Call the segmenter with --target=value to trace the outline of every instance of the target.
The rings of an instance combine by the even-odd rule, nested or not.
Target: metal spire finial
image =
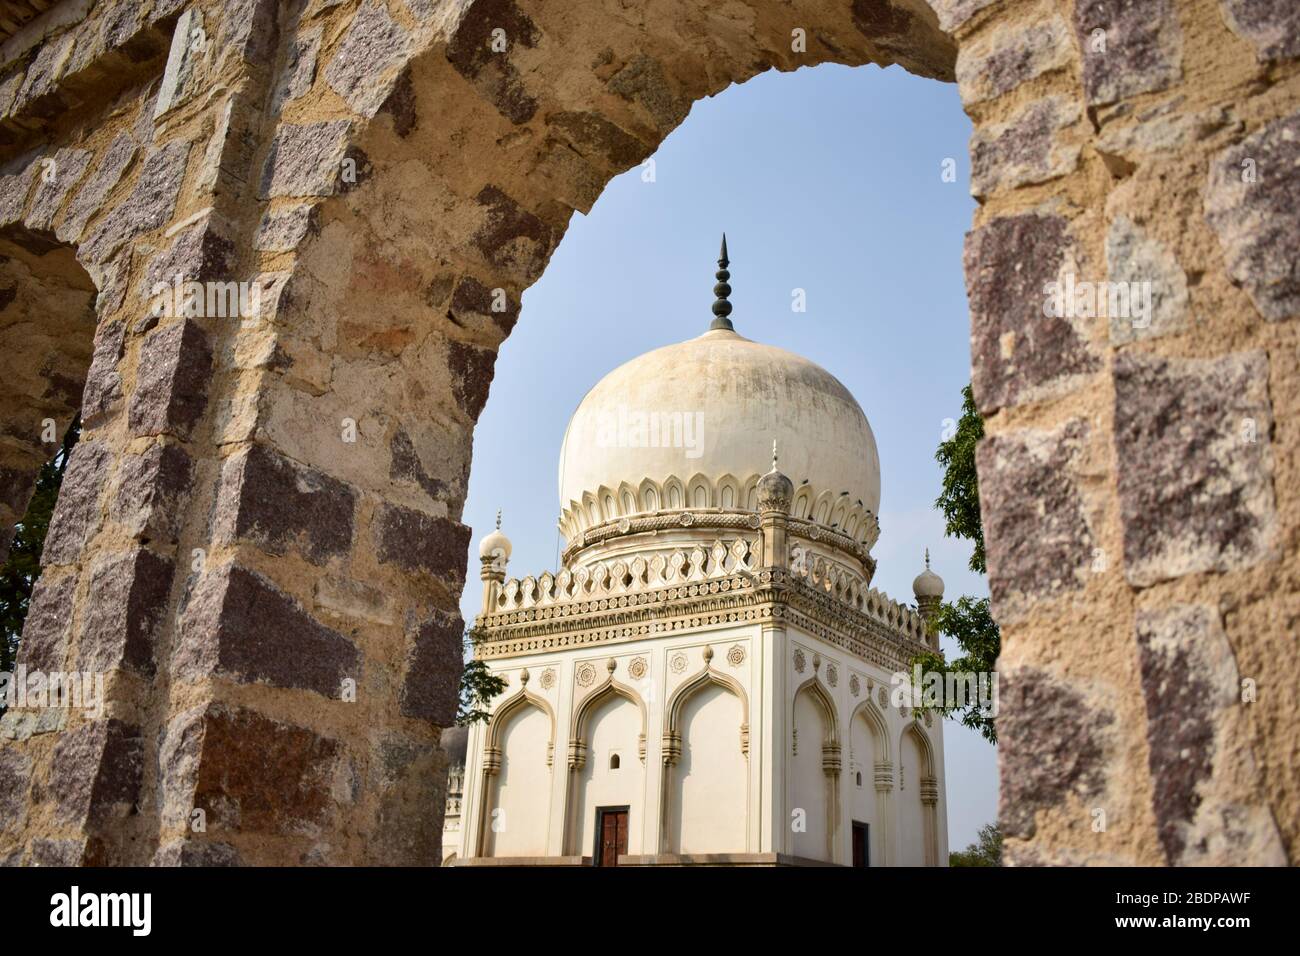
[[[714,291],[716,298],[712,306],[712,311],[715,317],[710,325],[710,330],[734,330],[734,326],[728,317],[732,310],[732,304],[726,299],[731,292],[731,288],[727,280],[731,277],[727,269],[729,262],[725,233],[723,234],[718,264],[719,268],[715,275],[717,282],[714,287]]]
[[[925,566],[926,570],[930,570],[930,559],[928,547],[925,550]]]
[[[501,509],[499,508],[496,515],[496,529],[500,530],[501,527],[502,513]]]
[[[777,445],[777,440],[773,438],[772,447],[772,471],[774,472],[778,470],[777,466],[778,462]]]

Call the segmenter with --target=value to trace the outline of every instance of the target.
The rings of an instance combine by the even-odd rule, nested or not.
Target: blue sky
[[[463,608],[467,621],[478,612],[477,540],[491,528],[498,507],[514,547],[509,573],[520,576],[558,567],[556,469],[565,426],[586,391],[606,373],[639,353],[700,334],[708,326],[720,232],[728,232],[734,322],[740,334],[803,354],[835,374],[858,399],[874,429],[883,468],[876,586],[907,603],[927,546],[949,596],[987,593],[983,579],[967,570],[970,546],[944,537],[942,516],[933,508],[942,477],[933,456],[946,422],[960,413],[960,389],[970,380],[969,322],[961,269],[962,238],[971,223],[967,150],[970,127],[954,86],[917,78],[895,68],[821,66],[786,74],[768,72],[700,103],[654,155],[654,182],[645,182],[639,166],[611,182],[588,216],[576,215],[545,273],[524,296],[520,322],[501,350],[490,398],[478,426],[465,520],[475,531]],[[970,731],[950,721],[945,728],[949,841],[954,850],[974,841],[978,827],[996,818],[995,750]],[[805,289],[807,312],[791,310],[794,289]],[[955,162],[956,181],[944,182],[944,160]]]

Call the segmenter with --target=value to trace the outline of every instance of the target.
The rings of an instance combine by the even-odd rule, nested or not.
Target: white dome
[[[568,535],[616,517],[667,509],[704,507],[756,510],[756,481],[770,466],[773,439],[778,443],[780,470],[794,482],[793,514],[838,527],[861,541],[880,507],[879,453],[867,418],[849,391],[831,374],[807,359],[780,348],[756,343],[728,329],[716,329],[690,340],[651,351],[615,369],[589,391],[569,422],[559,460],[561,527]]]

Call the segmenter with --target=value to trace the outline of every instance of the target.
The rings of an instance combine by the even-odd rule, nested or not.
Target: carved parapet
[[[734,574],[752,572],[756,558],[754,543],[742,536],[726,540],[718,539],[709,547],[697,546],[662,551],[645,556],[586,564],[572,570],[566,567],[556,574],[547,572],[537,577],[503,580],[496,588],[489,613],[493,614],[614,597],[686,584],[721,580]]]
[[[874,774],[875,788],[877,792],[890,792],[893,788],[894,775],[892,763],[888,761],[881,761],[874,764]]]

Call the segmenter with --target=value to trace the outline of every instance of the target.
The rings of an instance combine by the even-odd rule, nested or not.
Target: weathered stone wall
[[[0,46],[0,227],[5,256],[2,370],[20,385],[4,404],[0,518],[11,529],[43,452],[32,421],[70,419],[82,378],[85,433],[65,481],[21,651],[26,667],[106,672],[106,713],[14,711],[0,725],[0,853],[13,862],[200,863],[437,863],[443,801],[438,729],[453,717],[468,529],[460,524],[474,423],[486,399],[496,353],[575,209],[587,211],[611,176],[645,159],[699,99],[770,68],[891,62],[958,86],[975,124],[971,183],[982,205],[967,245],[975,390],[991,432],[980,454],[992,592],[1004,629],[1003,820],[1015,862],[1293,859],[1300,807],[1288,767],[1300,718],[1290,688],[1299,676],[1288,614],[1296,605],[1295,405],[1297,192],[1297,25],[1292,3],[1239,0],[1147,3],[918,0],[543,3],[538,0],[77,3],[65,0]],[[1070,269],[1080,279],[1159,280],[1151,326],[1043,316],[1043,283]],[[254,283],[261,301],[251,315],[170,314],[150,292],[175,280]],[[1239,677],[1257,681],[1258,702],[1240,704]]]

